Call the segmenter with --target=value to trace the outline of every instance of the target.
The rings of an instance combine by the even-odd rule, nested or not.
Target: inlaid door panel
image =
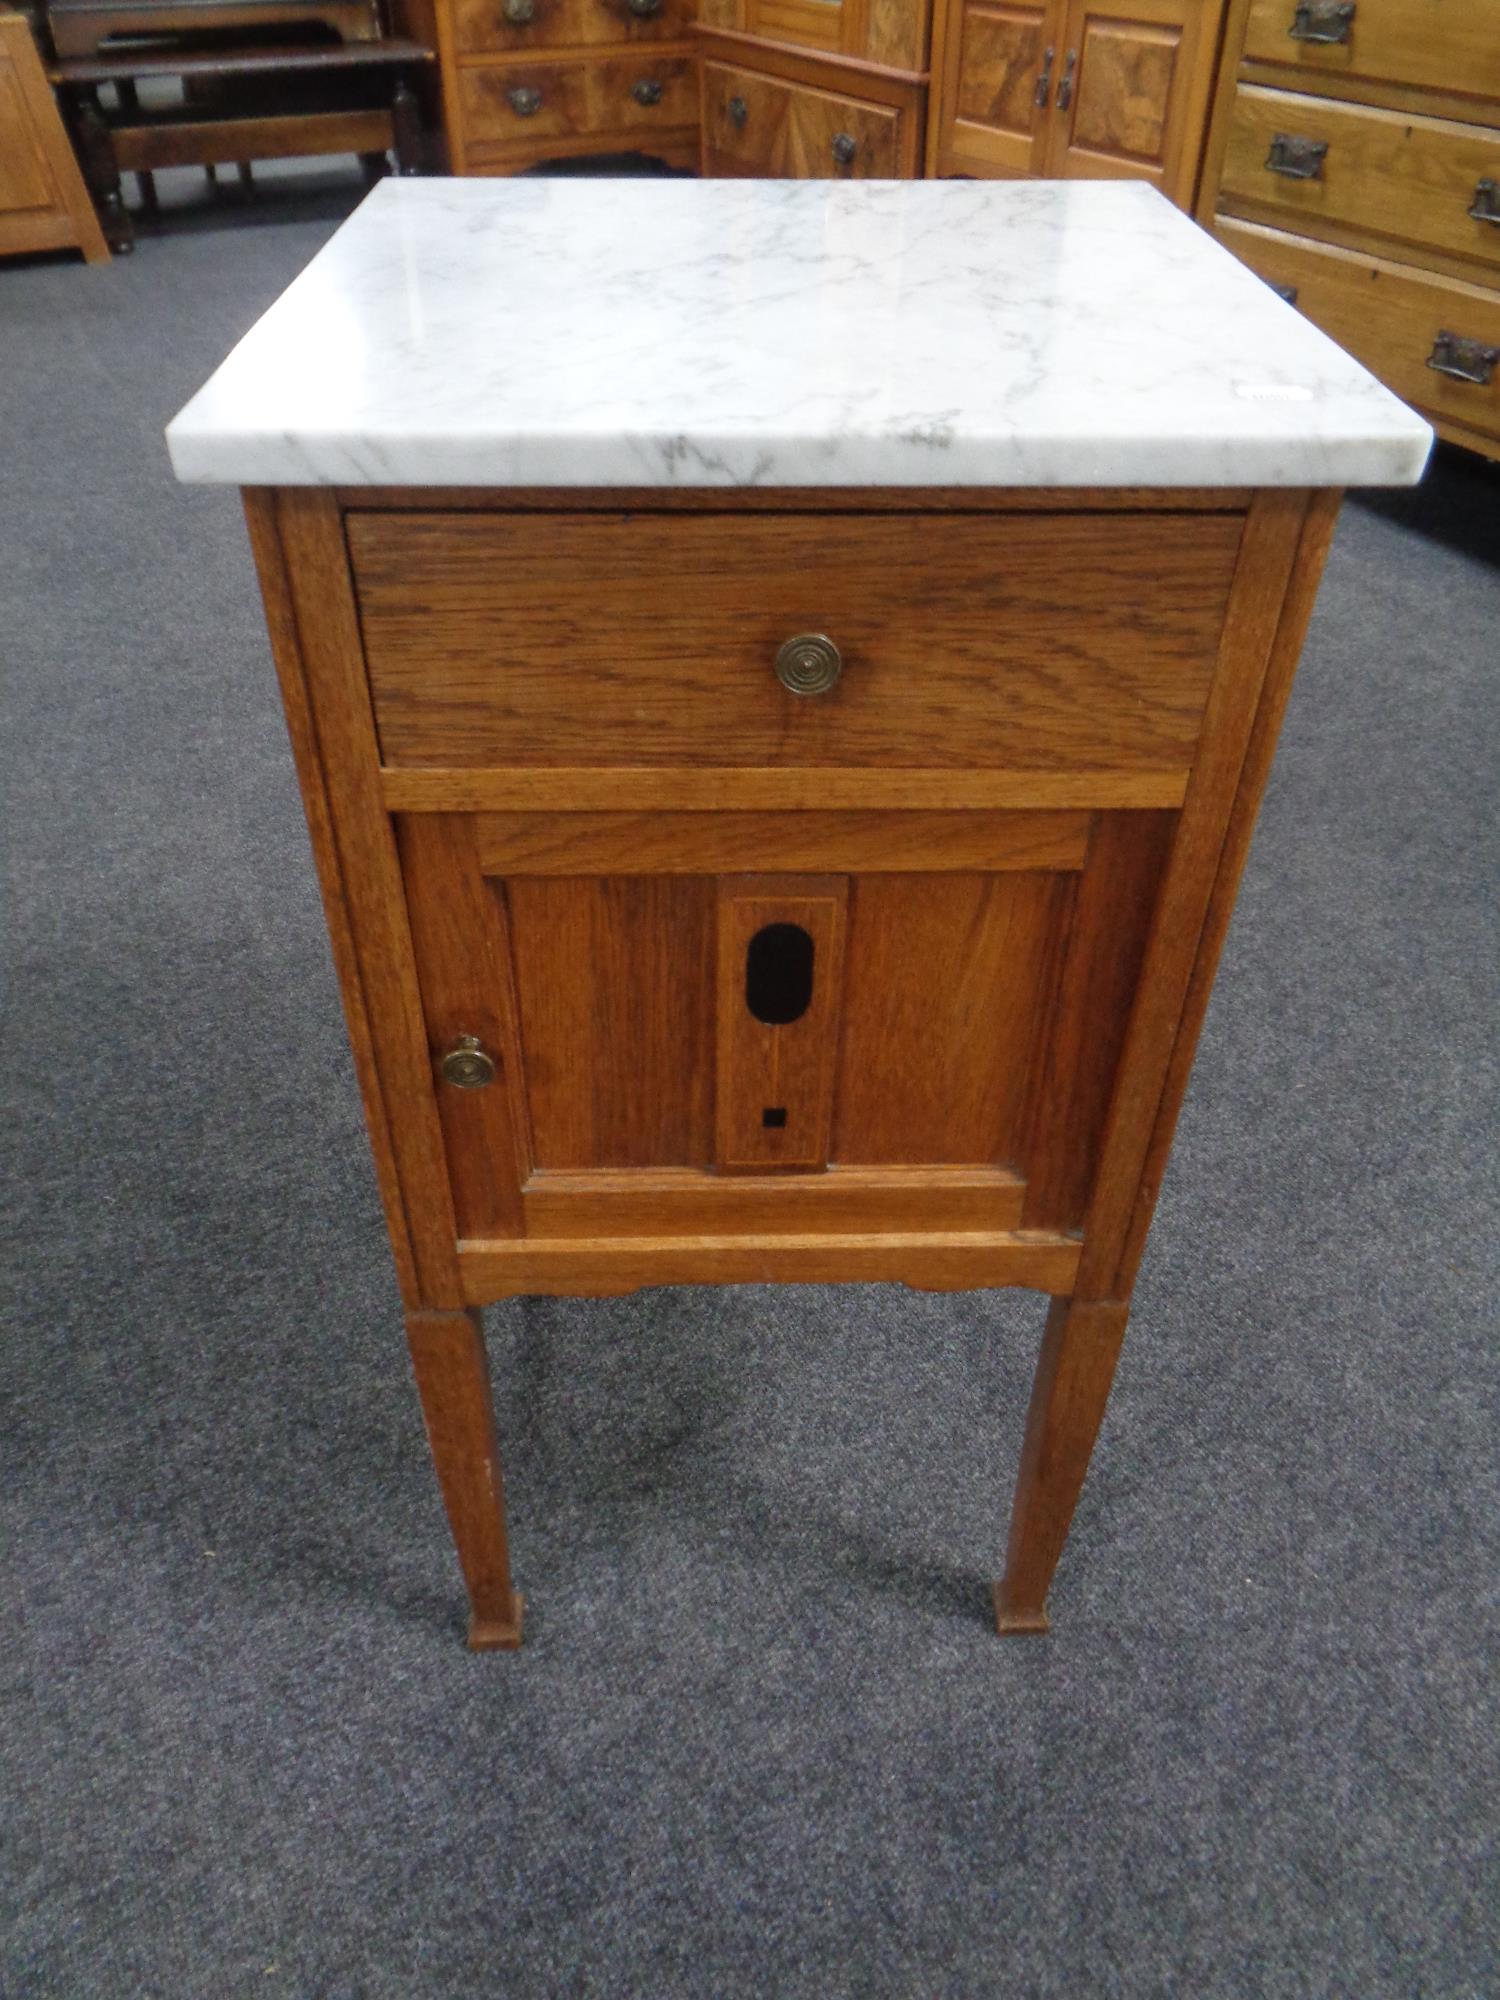
[[[1133,0],[1121,9],[1097,4],[1096,0],[1068,0],[1044,170],[1051,177],[1135,177],[1149,180],[1175,201],[1190,203],[1200,134],[1206,117],[1216,51],[1217,10],[1199,0]]]
[[[949,128],[942,136],[942,171],[981,170],[990,174],[1023,176],[1040,171],[1041,143],[1050,83],[1055,72],[1046,59],[1047,47],[1057,48],[1049,35],[1049,8],[994,0],[966,0],[946,54],[947,82],[946,98],[953,106]]]
[[[460,1239],[789,1232],[1076,1228],[1082,1219],[1175,813],[829,813],[759,815],[417,814],[398,816],[398,843]],[[755,823],[768,855],[839,855],[844,869],[735,872],[722,864],[747,849],[748,827],[725,848],[717,829],[738,817]],[[984,866],[930,866],[926,847],[981,860]]]

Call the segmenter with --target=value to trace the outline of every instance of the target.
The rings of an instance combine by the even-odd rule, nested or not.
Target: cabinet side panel
[[[1096,1183],[1090,1201],[1078,1285],[1082,1297],[1116,1297],[1119,1272],[1183,1011],[1243,765],[1311,497],[1306,491],[1277,489],[1258,494],[1247,521],[1200,744],[1158,903],[1111,1104]]]
[[[373,1159],[402,1297],[409,1306],[419,1301],[419,1290],[384,1099],[374,1053],[367,1003],[350,925],[342,873],[304,674],[302,658],[276,516],[275,494],[267,490],[247,489],[243,497],[249,535],[258,573],[287,726],[301,793],[371,1144]]]
[[[1116,1290],[1125,1297],[1132,1288],[1151,1223],[1213,984],[1324,564],[1332,540],[1342,496],[1337,490],[1315,494],[1298,549],[1216,876],[1116,1283]]]
[[[331,492],[311,488],[278,490],[275,507],[305,685],[318,751],[349,931],[365,998],[365,1011],[422,1305],[461,1305],[456,1231],[393,825],[380,797],[378,755],[349,564],[337,502]]]
[[[1071,912],[1071,921],[1051,995],[1047,1036],[1034,1068],[1020,1165],[1028,1180],[1023,1222],[1027,1228],[1075,1228],[1081,1225],[1093,1180],[1130,1012],[1177,817],[1169,812],[1100,813]]]

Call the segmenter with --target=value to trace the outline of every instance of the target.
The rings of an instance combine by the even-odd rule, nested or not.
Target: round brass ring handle
[[[779,648],[775,661],[775,671],[779,680],[790,692],[802,696],[821,694],[829,690],[839,678],[843,663],[838,647],[825,634],[805,633],[791,636]]]
[[[657,79],[641,79],[633,85],[631,95],[636,102],[643,107],[653,107],[660,103],[662,95],[662,84]]]
[[[445,1082],[456,1088],[471,1089],[482,1087],[492,1082],[496,1073],[496,1065],[492,1056],[482,1047],[478,1038],[470,1035],[459,1036],[453,1047],[446,1052],[441,1060],[440,1071]]]
[[[532,116],[541,108],[543,101],[543,94],[540,89],[532,86],[518,86],[508,90],[506,94],[508,102],[517,116],[524,117]]]

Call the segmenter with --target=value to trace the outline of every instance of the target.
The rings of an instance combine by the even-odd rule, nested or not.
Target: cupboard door
[[[1058,60],[1043,172],[1054,178],[1134,177],[1147,180],[1184,207],[1191,205],[1203,146],[1222,8],[1208,0],[1131,0],[1128,6],[1110,9],[1091,0],[1069,0]]]
[[[533,1240],[860,1234],[867,1231],[1070,1230],[1080,1226],[1175,814],[1060,812],[398,815],[397,835],[462,1258],[502,1259]]]
[[[1021,177],[1041,171],[1049,88],[1057,73],[1046,61],[1049,47],[1057,59],[1058,28],[1055,5],[1000,4],[998,0],[951,0],[946,19],[946,34],[937,67],[939,94],[934,171],[994,177]]]

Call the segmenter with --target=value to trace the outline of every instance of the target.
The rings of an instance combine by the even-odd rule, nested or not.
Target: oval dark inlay
[[[778,922],[764,926],[752,936],[747,949],[745,987],[746,1004],[753,1017],[767,1025],[788,1025],[805,1015],[812,998],[815,945],[811,934],[796,923]]]

